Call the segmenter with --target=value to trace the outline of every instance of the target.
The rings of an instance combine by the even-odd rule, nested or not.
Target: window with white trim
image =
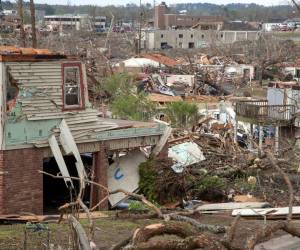
[[[65,64],[67,65],[63,65],[63,77],[64,75],[63,84],[63,91],[64,107],[65,109],[80,108],[82,107],[82,97],[81,80],[82,82],[81,75],[81,66],[80,64],[76,65],[70,64],[71,65]]]

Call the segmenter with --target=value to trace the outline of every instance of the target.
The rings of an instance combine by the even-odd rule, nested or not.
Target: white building
[[[94,18],[88,15],[53,15],[49,16],[45,16],[44,18],[44,22],[46,26],[48,26],[50,30],[59,29],[60,31],[67,30],[78,30],[76,31],[85,30],[91,30],[94,28],[93,27],[97,29],[105,29],[106,23],[106,17],[102,16],[98,16]]]
[[[281,27],[281,23],[263,23],[262,26],[262,30],[266,32],[270,32],[278,29]]]
[[[48,26],[50,30],[54,30],[55,28],[59,28],[60,30],[73,29],[78,31],[82,29],[84,25],[87,21],[87,16],[73,15],[53,15],[49,16],[45,16],[44,19],[45,25],[47,25]]]
[[[184,30],[157,30],[143,31],[142,37],[142,48],[149,49],[178,48],[189,49],[196,48],[200,48],[207,47],[210,43],[223,44],[228,44],[233,43],[238,41],[249,40],[256,40],[259,35],[259,31],[227,31],[205,30],[190,30],[186,29]]]
[[[106,17],[104,16],[96,16],[94,19],[94,27],[97,29],[105,29],[106,25]]]
[[[285,67],[283,70],[283,73],[286,75],[290,75],[294,78],[292,79],[298,81],[300,80],[300,67],[294,66],[287,66],[289,67]]]
[[[6,10],[8,9],[2,11],[4,15],[17,15],[17,10]]]

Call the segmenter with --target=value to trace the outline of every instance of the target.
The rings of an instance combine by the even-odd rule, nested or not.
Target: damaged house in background
[[[92,108],[88,98],[85,65],[76,58],[69,57],[46,50],[42,50],[27,48],[21,49],[13,47],[0,47],[0,65],[1,87],[3,91],[0,97],[1,109],[1,126],[0,139],[1,143],[0,186],[0,214],[7,214],[27,212],[38,214],[47,212],[52,203],[54,208],[64,203],[54,204],[57,196],[65,194],[69,201],[69,190],[77,186],[69,178],[65,178],[65,183],[61,180],[54,180],[38,172],[43,170],[55,175],[60,172],[64,177],[85,175],[105,186],[108,186],[108,157],[119,151],[127,152],[132,149],[156,145],[167,126],[163,124],[116,120],[100,118],[98,111]],[[97,203],[103,194],[97,190],[89,189],[86,200],[92,205]],[[87,154],[93,157],[93,165],[88,167],[82,161]],[[119,173],[115,176],[124,175],[127,173]]]
[[[260,99],[255,99],[243,101],[238,101],[236,104],[236,118],[237,124],[240,121],[250,124],[250,136],[258,140],[259,150],[262,152],[265,147],[272,147],[276,153],[278,153],[283,150],[285,146],[282,139],[284,138],[292,140],[298,140],[299,136],[299,119],[297,115],[298,105],[300,98],[300,85],[296,82],[270,82],[268,86],[267,95],[267,99],[259,100]],[[249,145],[251,150],[253,145]],[[238,128],[238,125],[234,127]]]

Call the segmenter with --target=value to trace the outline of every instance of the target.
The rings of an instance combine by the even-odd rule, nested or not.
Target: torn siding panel
[[[23,120],[16,122],[7,121],[5,128],[5,139],[6,147],[15,146],[13,145],[31,144],[31,145],[40,140],[48,140],[48,136],[52,133],[53,128],[57,127],[61,120],[57,119],[42,121],[28,121],[24,119]]]
[[[17,62],[8,62],[5,64],[9,72],[13,78],[17,81],[20,91],[17,101],[21,103],[23,113],[26,117],[28,115],[30,116],[34,114],[44,114],[44,110],[47,109],[47,114],[52,113],[54,114],[61,113],[62,99],[62,83],[61,62],[50,61],[48,62],[37,62],[33,63],[23,62],[15,63]],[[45,113],[45,117],[47,116]]]

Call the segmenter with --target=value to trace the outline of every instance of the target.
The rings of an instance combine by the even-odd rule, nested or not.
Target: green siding
[[[43,140],[47,139],[52,132],[52,129],[59,125],[62,119],[52,119],[54,120],[34,121],[30,121],[24,120],[16,122],[7,122],[5,128],[5,141],[7,146],[13,146],[23,144],[32,144],[39,140]]]

